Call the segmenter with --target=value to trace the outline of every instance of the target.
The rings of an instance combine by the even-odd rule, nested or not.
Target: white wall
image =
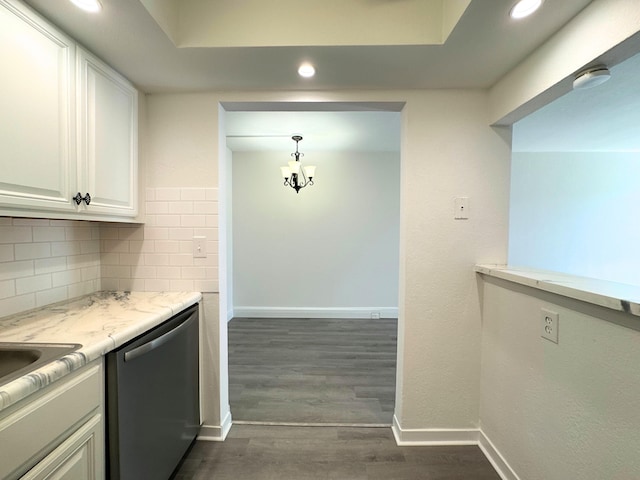
[[[398,362],[398,388],[396,398],[396,413],[401,439],[424,441],[443,441],[443,433],[433,429],[458,429],[462,441],[476,437],[473,431],[478,425],[481,320],[478,293],[473,267],[477,263],[502,263],[506,262],[509,170],[510,147],[487,125],[487,93],[478,91],[425,91],[407,95],[407,105],[403,111],[403,134],[401,196],[401,245],[399,345],[403,355]],[[469,197],[470,219],[454,220],[454,197]]]
[[[640,478],[640,377],[636,371],[640,360],[640,333],[606,321],[610,317],[625,314],[577,302],[498,280],[489,279],[484,281],[481,394],[481,429],[522,480],[626,480]],[[540,338],[540,313],[542,307],[559,313],[559,345]]]
[[[487,94],[480,91],[438,91],[352,92],[213,92],[198,94],[160,94],[148,96],[149,148],[149,187],[216,187],[218,179],[208,174],[209,162],[217,172],[219,141],[215,133],[219,129],[218,106],[220,102],[326,101],[345,102],[407,102],[402,114],[401,165],[399,328],[398,390],[396,402],[396,419],[400,429],[477,428],[479,401],[480,308],[473,269],[475,263],[505,263],[508,208],[509,148],[489,126],[486,118]],[[224,342],[219,350],[209,352],[214,367],[210,373],[212,384],[205,393],[208,416],[205,420],[208,425],[224,422],[225,405],[219,405],[220,393],[227,388],[223,361],[226,357],[226,331],[217,318],[211,318],[212,342]],[[453,220],[453,201],[456,196],[470,196],[472,217],[465,221]],[[322,169],[318,169],[318,187],[321,186]],[[198,158],[194,168],[185,168]]]
[[[640,189],[637,182],[640,177],[640,152],[634,152],[538,152],[514,152],[512,159],[509,247],[509,264],[549,270],[640,286],[640,258],[637,254],[637,247],[640,243],[640,222],[634,221],[636,206],[640,204]]]
[[[298,194],[289,187],[284,187],[279,168],[290,160],[289,152],[235,152],[233,156],[233,232],[234,310],[239,316],[301,315],[336,316],[358,314],[368,318],[373,310],[397,316],[399,244],[400,153],[336,152],[305,151],[302,144],[303,165],[317,165],[315,185],[304,188]]]

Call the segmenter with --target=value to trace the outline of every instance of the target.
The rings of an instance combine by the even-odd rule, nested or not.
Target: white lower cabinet
[[[25,475],[21,479],[26,480],[103,480],[102,468],[103,458],[103,437],[102,418],[101,414],[96,414],[66,440]]]
[[[105,476],[104,445],[104,377],[102,363],[100,359],[24,399],[0,413],[0,478],[4,480],[28,479],[103,480]]]

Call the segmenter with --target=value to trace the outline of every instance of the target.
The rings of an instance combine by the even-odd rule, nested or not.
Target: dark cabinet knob
[[[77,205],[80,205],[83,200],[87,206],[88,205],[89,205],[91,201],[91,197],[89,193],[87,193],[83,198],[80,192],[76,192],[78,193],[73,197],[72,196],[72,200],[74,200]]]

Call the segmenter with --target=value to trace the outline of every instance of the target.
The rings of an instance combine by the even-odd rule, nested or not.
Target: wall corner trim
[[[394,414],[392,429],[394,435],[398,446],[431,446],[454,445],[479,445],[479,435],[480,431],[477,429],[402,429],[396,416]]]
[[[521,480],[497,449],[481,429],[402,429],[396,416],[394,415],[393,420],[392,429],[396,442],[398,446],[433,446],[456,445],[477,445],[494,468],[502,480]]]
[[[483,431],[479,429],[478,441],[479,439],[478,445],[486,457],[503,480],[522,480],[515,472]]]
[[[197,440],[206,441],[224,441],[226,438],[231,428],[232,424],[232,419],[231,412],[229,411],[219,426],[205,425],[204,423],[201,427]]]

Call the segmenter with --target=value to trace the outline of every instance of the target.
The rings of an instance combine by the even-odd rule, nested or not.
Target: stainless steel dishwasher
[[[195,438],[200,428],[199,395],[199,347],[198,306],[196,305],[171,318],[157,327],[108,354],[106,359],[107,433],[107,473],[110,480],[164,480],[169,478]]]

